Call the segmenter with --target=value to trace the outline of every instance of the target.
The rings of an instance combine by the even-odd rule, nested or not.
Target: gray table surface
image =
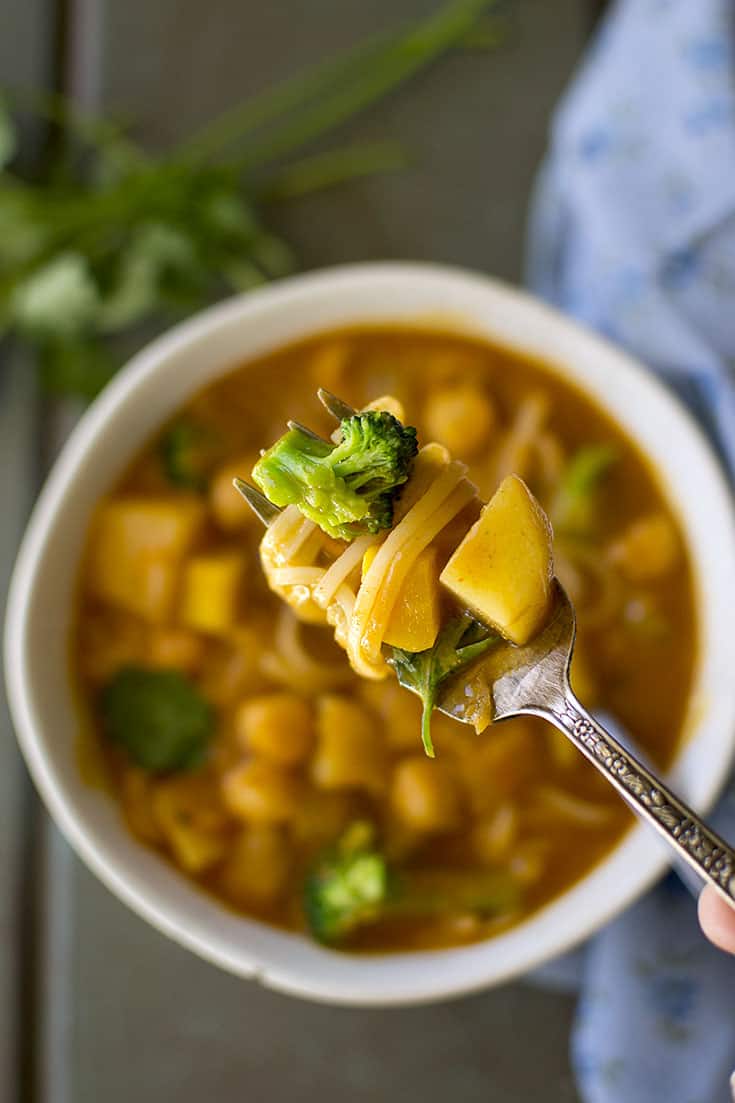
[[[414,1009],[353,1011],[301,1003],[227,976],[165,940],[111,897],[77,861],[40,810],[15,750],[9,718],[0,713],[0,1099],[47,1103],[139,1103],[258,1100],[380,1100],[536,1103],[577,1099],[567,1058],[573,1000],[519,983],[455,1002]],[[530,187],[544,147],[549,116],[588,35],[594,3],[583,0],[518,0],[515,32],[501,53],[455,56],[347,129],[351,139],[394,138],[410,145],[415,164],[404,172],[301,201],[276,217],[309,268],[341,261],[393,257],[424,258],[469,265],[517,282],[521,276],[524,220]],[[0,83],[47,86],[58,82],[89,106],[120,109],[140,121],[142,135],[153,144],[166,141],[240,97],[395,21],[432,10],[433,0],[283,0],[265,5],[249,0],[153,0],[86,0],[55,4],[50,0],[0,0]],[[17,542],[42,472],[74,413],[49,407],[37,395],[30,364],[6,357],[0,368],[0,462],[3,523],[0,529],[0,595],[4,590]]]

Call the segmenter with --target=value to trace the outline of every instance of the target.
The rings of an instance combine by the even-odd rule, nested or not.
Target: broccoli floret
[[[335,845],[327,849],[318,859],[306,879],[304,897],[305,914],[310,931],[318,940],[327,944],[339,944],[360,928],[385,918],[413,918],[444,914],[453,911],[488,916],[509,912],[518,906],[519,895],[516,883],[503,871],[477,873],[470,871],[423,870],[394,872],[377,845],[375,828],[367,821],[356,821],[347,828]]]
[[[151,670],[129,666],[116,673],[103,690],[100,702],[104,731],[109,738],[125,750],[133,762],[151,772],[164,772],[194,768],[203,760],[213,730],[214,720],[211,708],[195,687],[176,670]]]
[[[253,470],[253,478],[270,501],[278,506],[295,505],[330,536],[340,539],[351,540],[364,533],[374,533],[391,527],[394,503],[400,488],[407,480],[418,448],[415,428],[403,426],[393,415],[384,411],[366,411],[344,419],[340,426],[340,441],[334,446],[294,426],[262,456]]]
[[[164,474],[169,482],[175,486],[202,492],[206,489],[210,472],[218,457],[219,450],[215,436],[208,428],[186,418],[176,422],[167,429],[161,438],[159,445],[159,455]]]
[[[375,845],[375,834],[371,824],[365,821],[356,821],[344,833],[336,844],[321,855],[307,876],[304,898],[305,913],[310,930],[319,941],[332,944],[341,941],[355,929],[378,918],[389,894],[389,880],[387,863]]]

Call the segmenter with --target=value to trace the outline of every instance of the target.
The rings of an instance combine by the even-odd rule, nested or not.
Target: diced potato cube
[[[483,388],[470,382],[434,390],[427,401],[424,411],[424,417],[428,436],[446,446],[452,454],[463,458],[479,453],[488,442],[495,424],[496,416],[491,400]]]
[[[293,854],[287,836],[282,828],[266,824],[257,824],[245,828],[235,841],[223,865],[220,876],[220,884],[224,893],[236,906],[245,907],[265,906],[276,901],[286,891],[291,870]]]
[[[91,595],[135,614],[152,623],[165,622],[172,613],[181,561],[199,535],[205,519],[205,509],[200,501],[188,497],[164,498],[125,497],[106,501],[99,507],[93,521],[86,570],[86,580]]]
[[[181,621],[192,629],[213,634],[226,634],[238,617],[240,595],[244,573],[244,561],[241,555],[233,553],[218,553],[193,557],[185,564],[183,578],[181,612]]]
[[[549,523],[543,511],[523,481],[512,474],[504,480],[474,526],[449,560],[439,580],[476,616],[514,643],[521,645],[529,641],[540,629],[548,612],[553,572],[552,535]]]
[[[234,719],[236,735],[243,748],[283,765],[297,765],[307,757],[313,742],[313,722],[312,711],[307,701],[293,693],[281,692],[254,697],[243,701],[236,711]]]
[[[226,806],[234,815],[253,823],[283,823],[292,819],[297,812],[302,792],[300,780],[274,764],[262,759],[255,759],[233,768],[222,778],[222,792]]]
[[[228,532],[235,532],[260,523],[246,502],[232,484],[235,476],[249,481],[252,469],[258,458],[257,453],[246,453],[218,468],[211,480],[209,490],[209,506],[214,519],[221,528]]]
[[[335,695],[325,695],[319,699],[317,710],[317,746],[311,763],[311,774],[314,784],[321,789],[364,789],[375,795],[383,794],[387,781],[387,757],[379,728],[364,708],[349,699]]]
[[[632,523],[618,540],[613,543],[610,549],[610,559],[631,582],[646,582],[654,580],[664,575],[675,566],[680,554],[679,541],[674,526],[668,517],[661,513],[648,516]]]
[[[440,616],[439,570],[436,549],[429,547],[421,553],[400,590],[389,619],[384,638],[385,643],[412,652],[423,651],[433,646],[439,631]],[[365,552],[362,565],[363,575],[367,571],[377,553],[378,546],[374,545]]]
[[[461,793],[456,775],[450,764],[441,761],[428,759],[422,754],[401,760],[395,768],[391,785],[390,798],[392,811],[408,828],[427,833],[450,831],[458,826],[461,818]]]

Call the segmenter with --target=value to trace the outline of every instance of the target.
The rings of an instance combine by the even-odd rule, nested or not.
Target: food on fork
[[[93,510],[82,560],[69,656],[80,707],[78,756],[83,777],[114,799],[131,836],[222,907],[284,929],[304,932],[343,950],[387,953],[458,946],[490,938],[529,917],[581,878],[619,842],[630,821],[625,810],[565,737],[530,716],[507,720],[478,735],[442,712],[468,684],[473,691],[471,719],[487,724],[482,683],[542,612],[546,582],[546,528],[529,491],[554,524],[554,571],[574,602],[580,624],[571,680],[581,700],[616,717],[660,767],[670,761],[685,724],[698,636],[693,581],[681,527],[655,471],[623,429],[559,370],[487,340],[429,328],[385,324],[317,334],[225,372],[194,394],[138,450]],[[290,417],[314,426],[319,442],[297,425],[300,454],[289,470],[288,492],[300,496],[307,467],[331,489],[311,504],[331,506],[340,485],[338,535],[325,533],[292,502],[273,505],[258,491],[258,517],[231,483],[257,465],[260,446],[277,440]],[[350,644],[348,609],[368,582],[364,597],[369,648],[354,648],[371,677],[358,676],[333,638],[336,627]],[[347,399],[331,416],[314,400],[314,388],[325,381]],[[485,551],[481,579],[465,569],[475,538]],[[357,409],[364,415],[346,440],[328,439]],[[424,701],[424,736],[437,755],[427,759],[418,740]],[[403,578],[388,568],[398,541]],[[527,533],[513,545],[510,530]]]
[[[418,450],[416,429],[402,424],[403,410],[391,395],[372,402],[370,410],[354,411],[338,397],[320,389],[319,398],[340,423],[330,442],[297,423],[257,460],[251,475],[270,503],[285,510],[271,518],[259,550],[268,585],[306,621],[330,623],[356,674],[380,681],[394,668],[401,684],[417,693],[423,701],[422,737],[426,754],[434,756],[429,722],[440,686],[503,639],[523,645],[539,631],[549,610],[553,572],[552,533],[547,517],[523,480],[508,474],[484,509],[464,463],[451,458],[446,448],[433,441]],[[264,509],[253,489],[237,477],[234,484],[255,509]],[[477,715],[476,730],[481,731],[493,718],[486,711]]]

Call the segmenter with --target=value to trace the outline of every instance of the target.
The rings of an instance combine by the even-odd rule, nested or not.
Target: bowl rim
[[[338,266],[290,278],[208,308],[154,340],[129,361],[84,414],[63,447],[41,491],[22,541],[8,591],[5,627],[5,673],[10,710],[21,750],[42,800],[76,852],[101,881],[131,909],[174,940],[234,974],[257,978],[278,990],[326,1002],[358,1006],[418,1003],[465,994],[511,979],[581,942],[645,891],[666,870],[668,856],[645,827],[634,827],[608,856],[579,881],[519,925],[492,940],[455,949],[362,957],[314,948],[312,969],[292,965],[287,952],[262,954],[247,945],[259,923],[239,918],[240,929],[249,932],[242,947],[206,915],[192,927],[187,904],[175,901],[167,887],[137,885],[128,863],[100,841],[82,819],[74,796],[44,750],[37,723],[27,655],[28,612],[42,557],[65,495],[123,404],[130,404],[163,366],[192,345],[234,324],[257,324],[258,316],[275,309],[287,312],[297,299],[316,302],[330,295],[348,297],[357,287],[383,295],[392,287],[442,287],[456,306],[438,321],[455,321],[466,333],[474,331],[471,313],[462,320],[461,296],[470,291],[534,319],[559,337],[615,360],[619,371],[638,395],[666,412],[689,441],[718,506],[721,545],[735,572],[735,513],[725,478],[709,441],[689,413],[641,363],[527,293],[489,277],[459,268],[425,263],[383,262]],[[735,748],[735,689],[723,707],[730,740],[692,801],[700,809],[710,805],[727,775]],[[503,942],[505,958],[482,972],[480,948]],[[611,878],[624,878],[629,858],[637,853],[640,863],[635,875],[612,892],[604,887]],[[573,903],[579,896],[600,900],[580,922],[574,914]],[[422,979],[405,967],[408,959],[438,966]],[[558,932],[534,942],[527,932],[546,923]],[[233,362],[205,373],[199,386],[229,371]],[[329,329],[316,318],[303,335]],[[424,318],[420,310],[406,313],[403,323]],[[549,364],[563,368],[561,354],[554,353]],[[646,444],[630,432],[638,447],[647,455]],[[289,342],[284,337],[267,345],[272,349]],[[457,965],[440,968],[438,956]],[[592,399],[605,407],[604,399],[589,390]],[[575,925],[560,930],[573,916]],[[179,395],[171,411],[182,403]],[[353,325],[366,321],[356,316]]]

